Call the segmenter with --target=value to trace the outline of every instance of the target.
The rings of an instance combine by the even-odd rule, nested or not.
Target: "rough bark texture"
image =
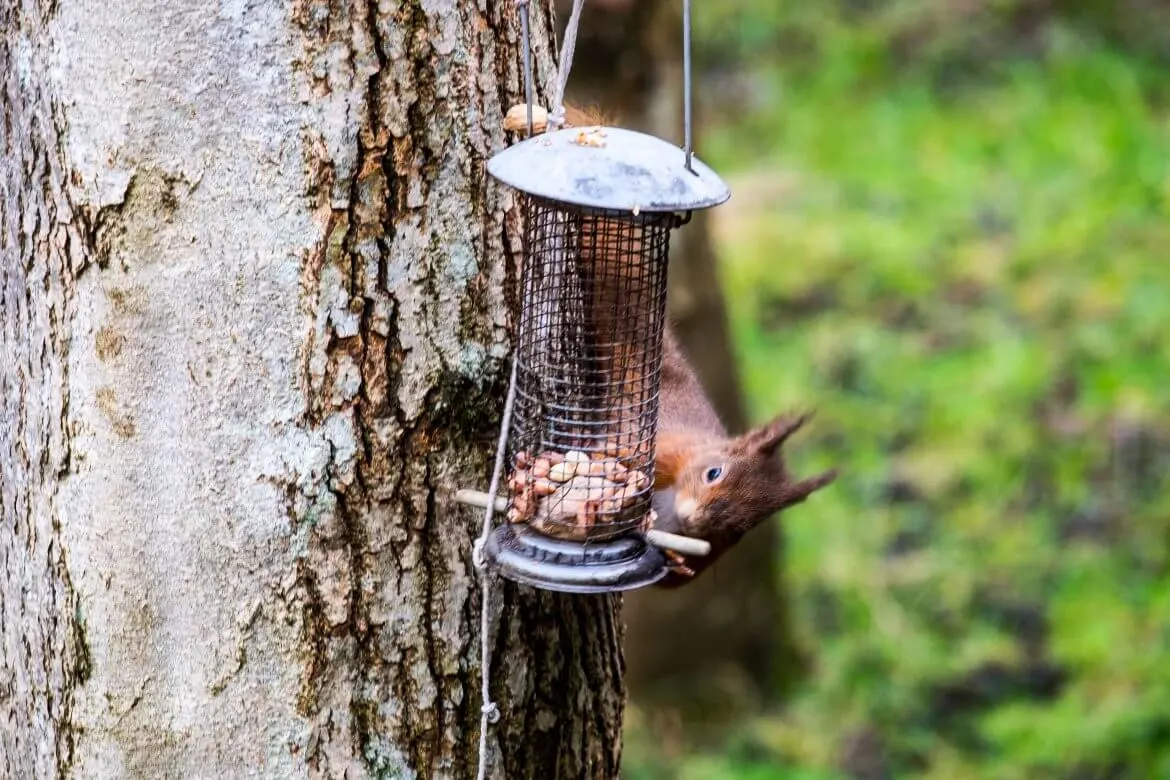
[[[501,113],[521,95],[517,20],[512,3],[229,0],[225,3],[0,0],[0,293],[0,750],[2,777],[430,777],[471,777],[478,734],[478,581],[469,552],[481,518],[451,500],[455,487],[486,485],[506,373],[515,264],[511,199],[485,180],[483,162],[502,143]],[[623,692],[618,599],[558,597],[496,582],[495,695],[504,717],[492,730],[493,778],[612,778],[617,776]],[[532,18],[540,85],[552,77],[551,11],[536,4]]]
[[[715,723],[775,695],[775,683],[794,672],[798,662],[782,591],[777,591],[779,526],[772,522],[753,531],[750,540],[729,552],[713,571],[685,589],[671,592],[643,590],[626,597],[628,686],[638,702],[669,708],[684,707],[693,723]],[[571,97],[586,105],[595,104],[627,126],[682,144],[681,4],[672,0],[602,0],[586,5],[581,23],[577,61],[570,82]],[[746,418],[709,229],[712,212],[699,212],[672,242],[669,307],[671,320],[689,357],[727,427],[742,431]],[[702,112],[718,102],[703,90],[703,75],[695,73],[696,132],[698,153],[702,154]],[[572,4],[562,0],[563,18]]]
[[[0,3],[0,778],[52,777],[71,763],[74,750],[72,730],[58,728],[72,719],[76,688],[90,676],[83,626],[61,536],[62,511],[54,486],[70,467],[70,368],[65,357],[71,333],[73,278],[88,262],[80,216],[72,210],[57,149],[57,125],[30,37],[42,28],[41,9],[34,4],[24,7]]]

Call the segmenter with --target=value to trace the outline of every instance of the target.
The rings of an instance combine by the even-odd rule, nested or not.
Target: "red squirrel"
[[[745,534],[781,510],[806,500],[812,493],[833,482],[838,472],[834,469],[803,480],[790,475],[781,453],[784,442],[806,424],[810,415],[782,415],[739,436],[729,436],[668,323],[664,331],[652,506],[657,516],[654,529],[707,541],[712,546],[709,555],[685,558],[671,552],[672,571],[657,585],[672,589],[692,581],[734,546]],[[596,109],[584,110],[565,104],[566,127],[589,127],[608,124]],[[510,109],[504,126],[510,131],[526,131],[527,108],[522,105]],[[534,106],[534,130],[538,135],[547,127],[547,112]],[[614,313],[612,296],[605,296],[599,310]],[[612,257],[595,257],[593,266],[614,261]]]

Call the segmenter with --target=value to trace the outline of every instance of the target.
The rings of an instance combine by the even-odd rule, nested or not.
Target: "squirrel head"
[[[807,415],[784,415],[734,438],[711,438],[703,442],[673,443],[669,433],[662,437],[656,462],[655,491],[663,494],[656,505],[663,529],[710,541],[716,547],[729,546],[753,528],[780,510],[801,502],[836,478],[836,469],[798,481],[788,471],[780,452],[783,443],[812,418]]]

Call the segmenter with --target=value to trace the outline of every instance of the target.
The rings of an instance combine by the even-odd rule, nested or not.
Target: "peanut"
[[[547,473],[547,477],[552,480],[558,482],[566,482],[574,477],[577,472],[577,463],[567,460],[551,467]]]
[[[581,464],[578,468],[578,474],[586,474],[593,476],[601,477],[606,476],[609,470],[605,461],[600,461],[594,460],[585,464]]]
[[[632,454],[630,449],[615,442],[608,442],[605,447],[605,452],[607,456],[615,458],[627,458]]]
[[[541,478],[534,481],[532,487],[533,493],[538,496],[545,496],[552,495],[559,487],[550,480],[546,478]]]
[[[518,132],[527,128],[528,105],[523,103],[512,106],[506,113],[504,123],[505,131]],[[532,109],[534,135],[543,133],[547,125],[548,113],[546,109],[539,105],[533,104]]]
[[[621,500],[626,504],[632,503],[641,492],[636,483],[634,482],[629,482],[623,488],[620,495]]]

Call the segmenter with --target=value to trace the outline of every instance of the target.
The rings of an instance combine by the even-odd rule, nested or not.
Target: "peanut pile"
[[[563,454],[546,450],[534,459],[523,451],[516,454],[515,466],[508,483],[513,500],[507,516],[510,522],[527,524],[546,535],[581,542],[598,535],[596,527],[633,519],[637,499],[649,489],[653,480],[641,470],[629,468],[613,453],[592,453],[572,450]],[[643,528],[654,524],[653,509],[642,520]]]

